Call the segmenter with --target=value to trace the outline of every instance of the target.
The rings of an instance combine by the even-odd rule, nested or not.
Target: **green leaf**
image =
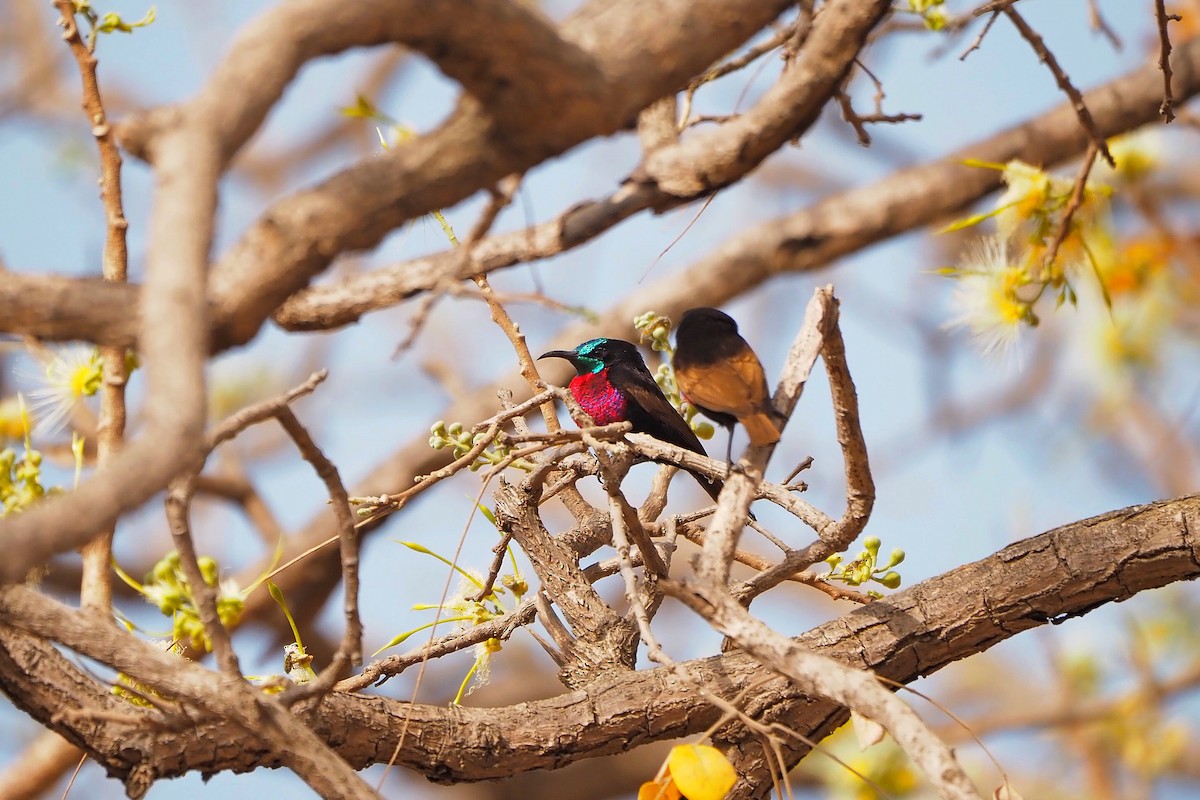
[[[1000,213],[1005,207],[994,209],[994,210],[973,215],[963,219],[958,220],[943,228],[936,232],[942,234],[954,232],[970,227],[974,226]]]
[[[156,8],[152,5],[143,18],[135,22],[127,23],[115,12],[107,12],[100,19],[99,23],[95,28],[95,32],[108,33],[115,31],[132,33],[134,29],[148,26],[156,20]]]
[[[480,580],[448,559],[418,543],[396,540],[401,544],[413,550],[433,557],[451,567],[468,580],[482,590],[483,585]]]
[[[266,581],[270,595],[280,607],[283,611],[288,622],[292,630],[295,643],[303,650],[303,643],[297,626],[292,616],[281,591],[277,585],[270,581]]]

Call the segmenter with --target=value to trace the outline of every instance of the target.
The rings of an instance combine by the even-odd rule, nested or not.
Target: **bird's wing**
[[[768,392],[763,368],[754,353],[747,347],[725,360],[716,364],[691,366],[677,371],[677,378],[684,393],[694,404],[719,411],[741,416],[760,409],[767,400]]]
[[[676,409],[671,405],[647,371],[645,375],[623,382],[621,386],[631,401],[626,412],[634,426],[634,430],[641,430],[673,444],[707,456],[707,454],[697,436]]]

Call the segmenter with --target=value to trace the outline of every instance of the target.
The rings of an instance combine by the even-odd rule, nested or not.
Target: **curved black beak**
[[[537,360],[548,358],[559,358],[570,361],[573,365],[577,355],[574,351],[555,350],[549,351],[537,357]]]

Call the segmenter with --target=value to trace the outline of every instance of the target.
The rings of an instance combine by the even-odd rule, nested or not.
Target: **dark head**
[[[607,367],[623,362],[644,363],[636,346],[630,342],[618,339],[596,338],[583,343],[570,351],[550,351],[540,355],[538,360],[551,357],[565,359],[571,363],[579,375],[598,372]]]
[[[736,321],[732,317],[717,309],[709,307],[696,307],[688,310],[684,313],[678,326],[676,334],[677,338],[701,337],[719,335],[737,334],[738,328]]]

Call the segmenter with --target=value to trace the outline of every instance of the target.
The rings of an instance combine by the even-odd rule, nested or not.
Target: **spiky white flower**
[[[44,374],[35,379],[40,384],[30,391],[29,395],[39,433],[50,434],[60,431],[84,398],[94,395],[98,390],[102,379],[102,364],[98,351],[93,347],[82,345],[72,345],[60,349],[47,361],[43,361]]]
[[[947,329],[965,327],[970,329],[972,336],[985,354],[1010,355],[1019,340],[1021,328],[1033,320],[1030,304],[1019,296],[1019,290],[1029,284],[1027,270],[1010,261],[1006,241],[994,237],[979,240],[969,249],[966,261],[958,270],[952,302],[958,313],[945,325]]]

